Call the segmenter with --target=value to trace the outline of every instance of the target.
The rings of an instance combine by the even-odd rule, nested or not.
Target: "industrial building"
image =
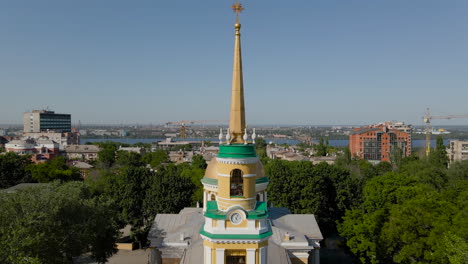
[[[352,157],[369,160],[373,163],[377,163],[381,161],[385,161],[390,162],[392,153],[400,153],[404,157],[411,155],[411,126],[398,122],[399,123],[391,122],[382,123],[356,128],[350,133],[349,140],[349,146]]]
[[[41,132],[57,132],[62,133],[67,132],[71,132],[71,114],[58,114],[53,111],[45,110],[34,110],[31,112],[27,112],[23,114],[23,130],[25,133],[30,132],[36,133]]]

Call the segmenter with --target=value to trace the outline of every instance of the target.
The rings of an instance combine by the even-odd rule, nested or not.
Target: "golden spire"
[[[234,56],[233,67],[232,88],[231,101],[230,120],[229,131],[232,136],[231,137],[230,143],[244,143],[243,136],[245,128],[245,119],[244,96],[243,86],[242,63],[241,51],[240,36],[240,30],[241,26],[239,22],[239,15],[244,9],[240,3],[236,0],[235,4],[231,7],[236,14],[235,35]]]

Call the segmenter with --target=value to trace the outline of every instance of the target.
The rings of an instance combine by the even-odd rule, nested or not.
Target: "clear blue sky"
[[[159,123],[182,120],[228,120],[235,15],[229,8],[235,0],[172,0],[168,1],[146,0],[0,0],[0,123],[21,123],[22,113],[29,110],[48,107],[56,112],[72,114],[73,122],[92,123]],[[266,0],[244,0],[245,11],[241,16],[247,122],[251,124],[302,124],[311,125],[364,124],[398,119],[419,126],[426,107],[430,107],[434,114],[468,114],[468,0],[305,0],[288,1]],[[468,124],[468,118],[448,121],[437,121],[438,124]]]

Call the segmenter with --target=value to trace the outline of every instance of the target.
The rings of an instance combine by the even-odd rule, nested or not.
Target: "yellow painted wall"
[[[308,263],[308,259],[306,258],[290,258],[292,264],[306,264]]]

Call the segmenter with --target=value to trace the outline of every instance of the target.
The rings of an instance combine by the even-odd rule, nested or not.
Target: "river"
[[[142,143],[151,143],[157,141],[163,141],[166,139],[158,138],[85,138],[80,141],[81,144],[85,144],[88,142],[103,142],[107,141],[118,142],[126,144],[133,144],[141,142]],[[267,142],[272,142],[278,144],[282,144],[295,145],[299,143],[300,141],[293,139],[280,139],[274,138],[272,139],[268,138],[264,140]],[[329,145],[339,147],[344,147],[348,146],[349,140],[344,139],[340,140],[329,140]],[[413,140],[412,143],[413,148],[425,147],[425,140],[421,139]],[[207,141],[216,142],[219,140],[216,138],[204,138],[206,139],[198,138],[187,138],[186,141]],[[431,146],[435,146],[437,140],[433,139],[431,142]],[[453,139],[446,139],[443,143],[447,146],[449,141]]]

